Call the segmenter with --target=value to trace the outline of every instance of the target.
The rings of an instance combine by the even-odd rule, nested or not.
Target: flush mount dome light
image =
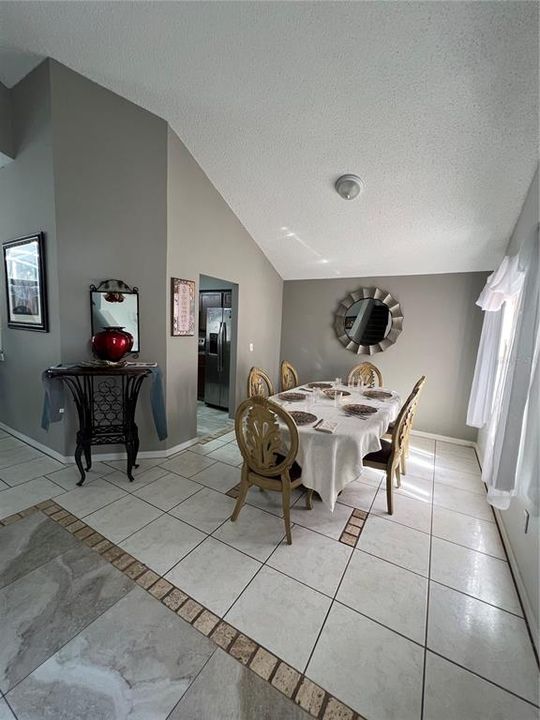
[[[335,184],[335,188],[338,194],[344,199],[351,200],[357,197],[362,191],[364,186],[362,181],[358,176],[351,174],[347,174],[338,178]]]

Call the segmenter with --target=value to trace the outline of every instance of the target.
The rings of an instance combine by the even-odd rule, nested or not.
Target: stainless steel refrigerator
[[[227,409],[229,408],[229,389],[232,313],[231,308],[207,308],[206,340],[205,387],[204,402],[210,405]]]

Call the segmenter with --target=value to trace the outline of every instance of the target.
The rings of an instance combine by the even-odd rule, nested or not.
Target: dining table
[[[367,454],[381,450],[381,439],[400,412],[401,400],[397,392],[386,388],[375,388],[387,396],[379,400],[365,395],[366,388],[352,387],[334,382],[320,382],[339,394],[337,400],[325,393],[325,389],[310,386],[316,383],[309,383],[273,396],[269,399],[280,405],[291,414],[300,411],[314,416],[308,424],[297,424],[299,439],[299,447],[296,459],[302,470],[302,480],[304,486],[317,492],[325,505],[333,511],[337,497],[343,488],[361,475],[363,468],[363,459]],[[374,407],[375,413],[363,415],[350,415],[345,408],[350,404],[360,404]],[[322,431],[320,420],[333,431],[329,432]],[[293,401],[285,399],[292,394],[297,398]]]

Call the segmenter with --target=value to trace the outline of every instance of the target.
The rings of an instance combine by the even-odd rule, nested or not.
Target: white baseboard
[[[74,464],[74,456],[65,456],[58,452],[46,446],[34,439],[20,432],[1,422],[0,423],[0,428],[34,448],[54,459],[64,464]],[[138,458],[142,459],[161,458],[167,458],[199,442],[200,438],[196,437],[170,448],[154,451],[142,451],[138,453]],[[125,451],[119,451],[111,453],[93,453],[93,459],[97,461],[127,460],[127,455]]]
[[[66,460],[64,456],[58,452],[46,446],[32,438],[20,432],[1,422],[0,423],[0,428],[34,448],[40,451],[59,462],[66,463]],[[73,463],[73,460],[69,461]]]
[[[423,438],[436,440],[449,443],[460,445],[462,446],[475,447],[476,444],[475,441],[467,440],[448,436],[425,432],[424,431],[412,430],[411,435]]]

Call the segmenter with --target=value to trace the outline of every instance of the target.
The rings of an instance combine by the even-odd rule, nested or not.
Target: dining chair
[[[247,392],[248,398],[252,398],[256,396],[268,397],[274,395],[274,390],[273,385],[267,373],[263,370],[256,367],[252,367],[249,372],[247,384]]]
[[[381,449],[367,455],[363,458],[363,465],[367,467],[384,470],[386,471],[387,514],[393,514],[393,481],[395,476],[397,487],[401,485],[401,459],[404,451],[412,415],[412,410],[416,392],[413,390],[403,405],[395,422],[390,441],[381,439]]]
[[[283,360],[280,369],[280,387],[282,392],[298,387],[299,383],[299,377],[298,373],[292,364],[285,360]]]
[[[404,452],[402,454],[401,458],[400,471],[401,475],[406,475],[406,461],[409,456],[410,436],[413,426],[418,404],[419,396],[426,381],[426,376],[422,376],[417,382],[414,387],[412,393],[414,397],[412,408],[412,412],[405,442]],[[392,422],[389,426],[387,431],[383,437],[391,437],[394,426]]]
[[[353,367],[349,373],[348,378],[348,385],[352,382],[356,383],[360,379],[366,385],[370,387],[383,386],[383,381],[382,374],[378,368],[370,362],[366,361]]]
[[[290,518],[290,507],[291,491],[301,485],[302,481],[301,475],[302,471],[295,459],[298,451],[299,440],[297,427],[291,415],[282,407],[268,399],[260,396],[255,396],[242,402],[236,411],[235,420],[235,430],[238,446],[243,458],[239,493],[235,508],[230,521],[236,521],[245,501],[250,488],[256,485],[259,489],[281,492],[285,528],[288,545],[292,543]],[[288,447],[286,446],[280,427],[279,420],[287,431]],[[307,506],[310,510],[310,498],[306,496]]]

